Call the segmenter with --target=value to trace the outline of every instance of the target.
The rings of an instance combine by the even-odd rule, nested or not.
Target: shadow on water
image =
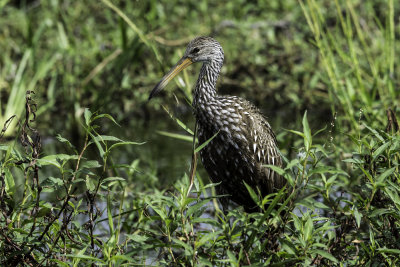
[[[152,113],[146,121],[140,119],[132,120],[127,123],[123,122],[120,127],[115,127],[110,130],[111,135],[115,135],[122,139],[137,142],[146,142],[142,145],[125,147],[123,152],[118,157],[118,162],[130,164],[135,160],[140,160],[137,175],[157,180],[158,187],[164,187],[169,185],[181,177],[184,173],[189,171],[191,160],[192,143],[190,142],[170,137],[160,134],[160,131],[189,136],[177,123],[172,120],[166,112],[159,111]],[[181,120],[190,128],[194,129],[194,119],[190,111],[188,110],[175,115]]]

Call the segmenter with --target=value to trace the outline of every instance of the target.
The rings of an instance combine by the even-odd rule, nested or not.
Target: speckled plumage
[[[157,85],[150,96],[151,97],[158,91],[171,79],[177,74],[172,71],[177,68],[181,68],[182,62],[187,62],[186,66],[196,62],[203,62],[199,77],[195,87],[192,105],[198,126],[198,138],[200,143],[205,142],[218,132],[217,136],[206,146],[200,152],[202,162],[212,181],[221,183],[217,188],[219,194],[227,194],[229,198],[249,211],[254,210],[256,205],[249,195],[243,180],[254,189],[258,188],[263,196],[275,192],[284,186],[284,179],[276,173],[263,165],[274,165],[281,166],[282,161],[278,151],[275,136],[268,122],[254,105],[240,97],[218,95],[216,91],[216,83],[225,57],[221,45],[211,37],[198,37],[190,42],[183,57],[174,69]]]

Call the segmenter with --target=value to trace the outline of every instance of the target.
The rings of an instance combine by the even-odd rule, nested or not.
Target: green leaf
[[[86,181],[85,179],[87,189],[92,192],[96,189],[96,187],[94,179],[92,178],[88,175],[86,175]]]
[[[90,160],[83,162],[80,168],[81,169],[86,168],[90,169],[91,168],[98,168],[102,166],[97,160]]]
[[[166,220],[167,216],[165,212],[158,207],[153,205],[149,205],[161,218],[164,222]]]
[[[194,137],[185,135],[173,133],[162,131],[157,131],[158,134],[162,135],[176,139],[185,141],[192,142],[193,140],[193,138]]]
[[[391,211],[387,209],[381,208],[382,209],[377,209],[373,211],[369,214],[370,219],[371,218],[382,215],[386,214],[391,213]]]
[[[305,241],[307,241],[311,239],[311,237],[313,230],[313,222],[310,216],[308,216],[307,220],[304,226],[304,237]]]
[[[350,158],[348,159],[341,160],[344,162],[349,163],[359,164],[363,164],[365,162],[361,159],[355,158]]]
[[[70,147],[74,149],[76,148],[70,143],[70,141],[63,137],[59,134],[55,137],[60,141],[60,142],[65,143]]]
[[[211,199],[205,199],[189,207],[187,211],[186,216],[189,217],[195,212],[204,206],[211,201],[209,200]],[[195,217],[198,217],[202,214],[199,215]]]
[[[85,122],[86,126],[90,126],[90,120],[92,116],[92,112],[87,108],[85,108],[84,113]]]
[[[62,266],[69,267],[70,265],[62,261],[55,259],[49,259],[50,262],[54,262],[58,264],[55,266]]]
[[[243,182],[247,189],[251,197],[255,204],[259,205],[259,200],[258,196],[252,188],[244,181]]]
[[[120,146],[131,145],[142,145],[146,143],[144,142],[141,143],[129,141],[124,141],[122,142],[116,143],[111,146],[108,150],[107,153],[108,153],[113,149]]]
[[[358,229],[360,227],[360,223],[361,221],[362,215],[355,206],[354,211],[354,216],[356,220],[357,225]]]
[[[200,238],[196,243],[195,241],[195,246],[196,248],[200,247],[210,240],[213,239],[214,239],[224,230],[219,230],[221,231],[207,233]]]
[[[381,184],[383,184],[385,179],[389,176],[392,175],[396,168],[397,167],[392,167],[394,168],[388,169],[386,171],[379,175],[378,179],[377,177],[377,182]]]
[[[232,264],[236,264],[233,266],[237,266],[236,265],[238,266],[238,259],[237,261],[236,257],[229,249],[227,252],[227,255],[229,259]]]
[[[132,258],[128,256],[124,255],[116,255],[112,257],[111,260],[112,261],[116,260],[120,260],[128,262],[136,262],[135,259]]]
[[[126,235],[128,238],[128,240],[131,240],[138,243],[143,243],[149,239],[149,237],[143,235],[135,234],[126,234]]]
[[[205,189],[213,187],[218,186],[221,182],[217,183],[210,183],[204,186],[203,189]]]
[[[44,192],[52,192],[56,190],[58,190],[56,189],[64,184],[64,183],[62,179],[60,178],[53,177],[49,177],[40,183],[41,187],[42,185],[43,191]]]
[[[195,153],[197,153],[202,149],[210,142],[219,134],[219,131],[216,133],[209,139],[195,149]]]
[[[311,148],[312,142],[311,130],[310,130],[307,118],[307,111],[305,111],[303,118],[302,124],[303,124],[304,142],[305,147],[308,152]]]
[[[110,182],[115,181],[125,181],[125,179],[121,177],[107,177],[109,178],[104,178],[106,179],[102,180],[102,183]]]
[[[61,164],[59,163],[64,162],[73,159],[75,160],[79,158],[78,157],[77,155],[57,154],[52,154],[54,155],[50,155],[40,158],[37,160],[39,164],[43,166],[50,165],[56,166],[57,168],[61,168]]]
[[[286,130],[288,131],[295,134],[300,136],[304,138],[305,138],[305,135],[301,132],[293,130]]]
[[[14,178],[10,170],[8,168],[4,170],[5,174],[5,190],[8,196],[12,197],[15,193],[15,183]]]
[[[309,171],[308,174],[310,177],[313,174],[329,173],[332,174],[340,173],[347,174],[341,170],[339,170],[330,166],[319,166]]]
[[[84,255],[68,254],[66,254],[62,256],[73,258],[80,259],[82,259],[91,260],[96,262],[105,263],[105,261],[100,259],[100,258]]]
[[[111,198],[110,194],[108,194],[107,199],[107,211],[108,221],[110,233],[110,235],[113,235],[114,233],[114,227],[112,213],[111,213],[112,211]]]
[[[383,137],[374,129],[370,127],[364,123],[363,124],[364,126],[376,136],[374,137],[376,137],[382,142],[384,142],[385,141]]]
[[[107,135],[98,135],[93,138],[92,139],[89,143],[90,144],[92,144],[94,141],[94,139],[98,141],[100,141],[104,143],[106,142],[104,141],[107,141],[122,142],[124,141],[116,137]]]
[[[103,157],[105,153],[105,152],[102,146],[98,140],[97,138],[96,140],[96,136],[92,134],[89,130],[87,130],[89,135],[90,135],[92,139],[97,147],[101,158],[103,158]]]
[[[335,263],[338,263],[338,260],[331,254],[329,252],[317,249],[315,249],[312,251],[327,259]]]
[[[278,174],[282,176],[283,175],[285,174],[285,170],[279,167],[280,166],[272,165],[262,165],[264,168],[264,166],[269,168]]]
[[[381,248],[379,248],[377,249],[377,250],[382,253],[398,254],[400,254],[400,250],[398,249]]]
[[[379,148],[375,150],[372,156],[374,161],[375,159],[376,161],[376,158],[380,155],[390,146],[391,142],[387,142],[383,144],[379,147]]]
[[[193,131],[177,118],[172,114],[169,111],[166,107],[162,106],[163,108],[172,119],[181,127],[192,136],[194,135]]]
[[[318,201],[317,200],[314,204],[314,205],[316,208],[330,210],[330,207],[329,207],[322,202]]]
[[[193,250],[192,246],[191,246],[188,244],[178,239],[174,238],[172,238],[173,242],[177,244],[181,247],[185,249],[185,254],[187,255],[191,255],[193,254]]]
[[[92,122],[100,118],[107,118],[112,121],[112,122],[118,126],[120,126],[111,115],[107,114],[100,114],[96,116],[91,119],[91,123]]]
[[[388,194],[391,199],[396,205],[399,209],[400,205],[400,199],[398,194],[394,191],[387,187],[384,188],[384,189],[387,194]]]

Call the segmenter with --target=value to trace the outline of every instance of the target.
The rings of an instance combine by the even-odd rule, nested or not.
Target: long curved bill
[[[171,80],[180,72],[187,67],[193,63],[191,59],[189,58],[181,58],[175,66],[168,72],[154,88],[151,92],[148,99],[149,100],[152,98],[166,86],[170,80]]]

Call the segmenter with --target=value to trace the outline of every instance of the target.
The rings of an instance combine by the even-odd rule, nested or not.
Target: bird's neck
[[[193,95],[193,107],[198,108],[200,104],[203,106],[208,103],[217,95],[216,89],[216,85],[217,81],[222,65],[222,61],[214,61],[203,64],[197,81]]]

